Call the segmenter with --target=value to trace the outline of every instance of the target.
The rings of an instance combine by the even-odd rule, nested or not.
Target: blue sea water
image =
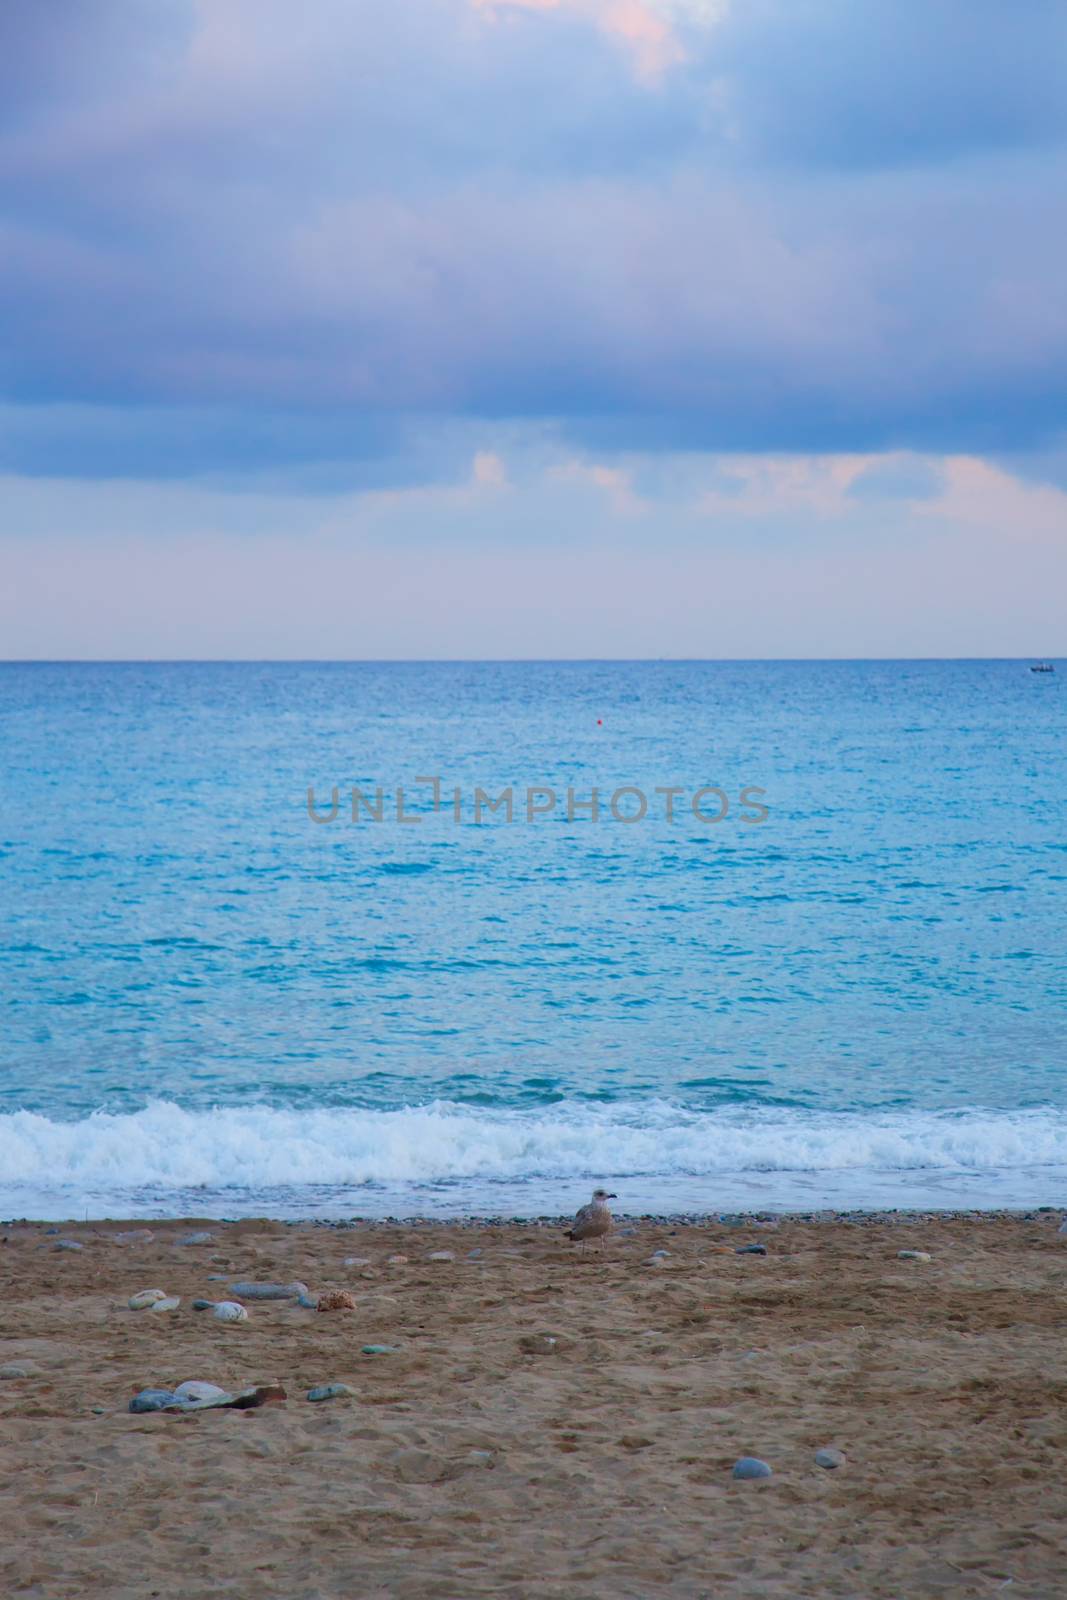
[[[563,1211],[604,1178],[628,1210],[1060,1204],[1067,1200],[1067,741],[1067,673],[1037,676],[1022,662],[359,664],[0,664],[0,1216],[194,1212],[323,1215]],[[623,785],[648,795],[643,821],[616,820],[609,799]],[[694,816],[691,795],[715,785],[729,802],[719,823]],[[511,784],[516,811],[472,814],[476,786],[496,796]],[[353,785],[373,803],[382,784],[382,821],[350,816]],[[526,820],[527,788],[553,788],[556,809]],[[567,790],[586,803],[596,786],[602,815],[567,814]],[[310,819],[308,785],[321,812],[339,789],[336,821]],[[747,785],[763,790],[766,820],[739,799]],[[704,794],[704,818],[723,807]]]

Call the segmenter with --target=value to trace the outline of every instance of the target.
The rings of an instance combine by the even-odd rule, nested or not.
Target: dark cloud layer
[[[377,484],[452,471],[450,451],[410,447],[425,418],[554,418],[577,439],[619,449],[867,449],[1048,451],[1067,410],[1067,307],[1063,291],[1067,7],[1038,0],[1016,8],[985,0],[738,0],[715,25],[677,21],[685,59],[652,78],[583,10],[486,14],[462,0],[394,0],[380,8],[317,0],[295,10],[288,0],[74,0],[5,9],[0,292],[9,332],[1,370],[9,405],[1,461],[10,470],[140,476],[296,472]]]

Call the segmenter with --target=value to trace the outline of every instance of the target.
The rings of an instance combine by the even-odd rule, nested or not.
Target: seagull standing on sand
[[[612,1229],[612,1216],[607,1202],[617,1196],[598,1187],[593,1193],[591,1202],[577,1211],[573,1227],[564,1235],[569,1239],[582,1243],[590,1239],[603,1239]]]

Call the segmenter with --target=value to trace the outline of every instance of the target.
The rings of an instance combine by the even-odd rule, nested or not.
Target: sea
[[[1023,1208],[1067,1204],[1067,670],[1036,675],[1026,661],[0,664],[0,1217],[182,1216],[557,1216],[604,1183],[626,1214],[874,1208]]]

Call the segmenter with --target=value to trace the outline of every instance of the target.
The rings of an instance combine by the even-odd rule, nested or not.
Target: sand
[[[193,1224],[151,1223],[152,1241],[120,1245],[109,1236],[135,1223],[64,1227],[84,1250],[58,1252],[42,1224],[0,1228],[0,1363],[35,1362],[37,1375],[0,1381],[0,1594],[32,1597],[285,1596],[287,1600],[454,1600],[475,1595],[537,1600],[839,1596],[994,1596],[1047,1600],[1067,1594],[1066,1240],[1046,1216],[858,1224],[787,1221],[772,1230],[642,1223],[599,1256],[535,1225],[306,1227],[268,1223],[212,1224],[212,1245],[178,1247]],[[209,1273],[354,1291],[358,1310],[321,1315],[283,1303],[251,1304],[248,1323],[225,1325],[191,1309],[194,1297],[225,1298]],[[137,1416],[126,1409],[134,1390],[193,1378],[223,1384],[283,1383],[289,1400],[256,1410]],[[129,1295],[154,1286],[183,1297],[174,1314],[128,1311]],[[766,1482],[733,1482],[729,1470],[744,1453],[764,1458],[775,1472]],[[308,1404],[308,1387],[333,1380],[351,1385],[354,1397]],[[844,1450],[846,1466],[826,1472],[812,1458],[823,1445]],[[766,1258],[732,1253],[750,1239],[767,1243]],[[522,1347],[546,1332],[558,1341],[543,1355]],[[899,1261],[900,1248],[929,1250],[931,1263]],[[396,1346],[392,1354],[362,1355],[366,1343]],[[369,1256],[370,1268],[344,1266],[345,1256]]]

